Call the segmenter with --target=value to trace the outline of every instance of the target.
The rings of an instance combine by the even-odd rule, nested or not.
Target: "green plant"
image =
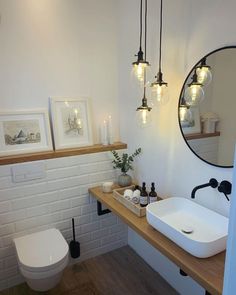
[[[133,170],[132,164],[134,160],[135,157],[141,153],[141,148],[137,148],[134,153],[130,155],[126,154],[128,153],[124,153],[120,156],[116,151],[111,151],[114,157],[114,160],[111,162],[114,164],[113,167],[115,169],[121,169],[121,172],[124,173],[128,172],[129,170]]]

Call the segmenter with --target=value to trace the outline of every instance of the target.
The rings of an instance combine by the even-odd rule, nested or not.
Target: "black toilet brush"
[[[72,258],[78,258],[80,255],[80,244],[79,242],[75,240],[75,233],[74,218],[72,218],[72,225],[73,235],[73,239],[70,243],[69,245],[70,253]]]

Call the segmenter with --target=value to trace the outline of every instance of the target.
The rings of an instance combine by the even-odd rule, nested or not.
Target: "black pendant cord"
[[[146,60],[147,45],[147,0],[145,0],[145,62],[147,59]]]
[[[145,0],[145,37],[144,35],[145,39],[145,62],[146,60],[146,56],[147,40],[147,0]],[[144,82],[143,80],[144,92],[143,97],[146,98],[146,68],[144,71]]]
[[[140,45],[139,49],[141,52],[142,48],[142,9],[143,5],[142,0],[140,2]]]
[[[160,13],[160,34],[159,38],[160,36],[159,45],[159,72],[161,72],[161,65],[162,49],[162,16],[163,4],[163,0],[161,0]]]

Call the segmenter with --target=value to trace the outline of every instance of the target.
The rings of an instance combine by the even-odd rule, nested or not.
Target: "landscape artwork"
[[[68,137],[78,137],[83,136],[84,132],[83,127],[83,121],[81,117],[81,112],[79,108],[74,108],[66,107],[61,109],[62,122],[63,126],[63,131],[65,136]]]
[[[10,146],[14,145],[29,144],[40,143],[41,141],[41,136],[39,122],[38,120],[14,120],[10,121],[2,121],[4,134],[5,141],[5,145]]]

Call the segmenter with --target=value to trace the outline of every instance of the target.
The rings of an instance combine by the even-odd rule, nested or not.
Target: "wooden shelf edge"
[[[200,133],[186,134],[185,137],[186,140],[200,139],[203,138],[215,137],[220,136],[220,132],[218,130],[217,132],[211,133]]]
[[[95,145],[76,148],[70,149],[65,149],[53,151],[49,151],[33,153],[21,154],[5,156],[6,157],[0,157],[0,165],[4,165],[20,163],[35,161],[51,159],[56,158],[73,156],[87,154],[103,152],[114,150],[126,149],[127,148],[127,144],[120,142],[115,142],[114,144],[108,145],[95,144]]]

